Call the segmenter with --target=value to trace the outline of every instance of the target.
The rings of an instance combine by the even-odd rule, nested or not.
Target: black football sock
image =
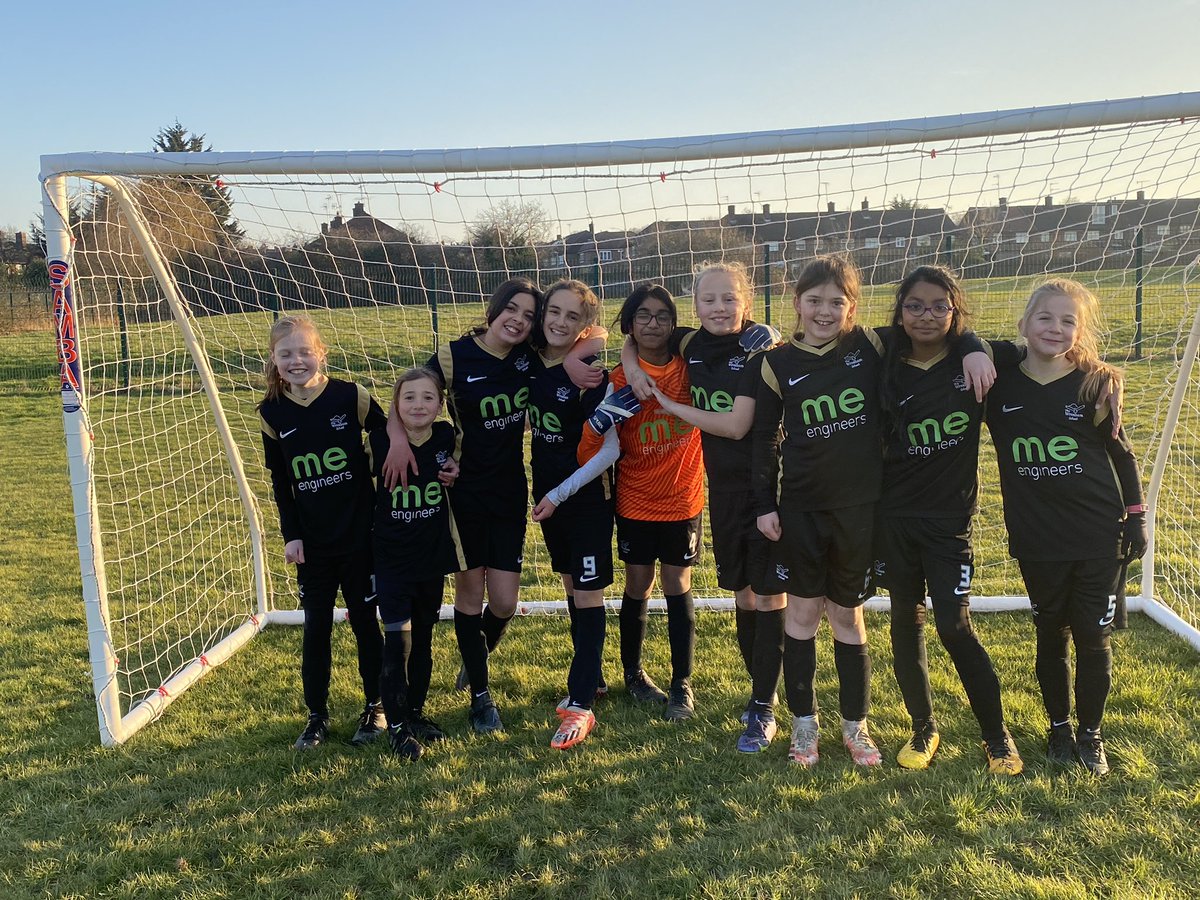
[[[573,642],[574,654],[568,678],[568,691],[571,704],[587,708],[592,706],[598,685],[607,623],[604,607],[576,609],[576,630]]]
[[[485,638],[488,651],[493,651],[500,642],[512,618],[511,614],[508,618],[501,618],[493,613],[490,603],[483,611],[481,628]]]
[[[842,718],[849,721],[861,721],[867,718],[870,699],[870,660],[868,646],[864,644],[847,644],[834,639],[835,664],[839,679],[839,702]]]
[[[384,639],[381,682],[383,707],[389,726],[397,726],[407,719],[409,699],[407,672],[412,646],[412,632],[408,630],[385,630]]]
[[[477,695],[489,689],[487,648],[482,630],[482,615],[473,615],[462,612],[456,609],[454,613],[455,632],[461,656],[468,675],[472,694]]]
[[[642,667],[642,649],[645,641],[648,625],[648,613],[649,603],[648,599],[632,598],[627,593],[623,597],[618,617],[620,648],[620,653],[625,679],[636,676]]]
[[[817,711],[814,684],[816,668],[816,659],[815,638],[801,640],[785,634],[783,665],[786,698],[792,715],[798,717],[814,716]]]
[[[772,698],[777,688],[782,670],[784,653],[784,627],[785,609],[773,610],[759,610],[754,613],[757,621],[754,631],[755,639],[752,658],[753,689],[752,696],[755,706],[766,712],[773,707]]]
[[[756,628],[759,620],[757,610],[740,608],[735,606],[735,629],[740,652],[748,674],[753,678],[754,670],[754,653]]]
[[[668,620],[668,633],[671,656],[672,674],[673,681],[690,678],[693,670],[696,621],[693,596],[690,590],[682,594],[665,596]]]

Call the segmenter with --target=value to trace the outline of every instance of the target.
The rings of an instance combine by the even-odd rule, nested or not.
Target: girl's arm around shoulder
[[[564,370],[572,382],[580,389],[587,389],[596,387],[602,383],[601,378],[596,369],[589,361],[604,350],[608,333],[603,326],[595,324],[581,334],[574,345],[568,352],[563,361]]]

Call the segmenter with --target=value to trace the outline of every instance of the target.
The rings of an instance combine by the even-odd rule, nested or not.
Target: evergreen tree
[[[232,198],[228,189],[219,183],[215,176],[197,176],[181,176],[189,182],[211,211],[215,220],[226,237],[233,241],[243,236],[243,231],[232,214]],[[205,145],[205,135],[190,133],[177,119],[173,125],[161,129],[155,137],[153,151],[158,152],[203,152],[212,150],[211,145]]]

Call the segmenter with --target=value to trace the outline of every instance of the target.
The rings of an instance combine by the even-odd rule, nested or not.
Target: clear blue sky
[[[10,4],[4,15],[4,126],[0,133],[0,226],[24,229],[40,210],[39,154],[84,150],[148,150],[158,129],[177,120],[221,150],[396,149],[604,140],[807,126],[1179,92],[1200,89],[1200,1],[1180,0],[1130,4],[1125,0],[1010,0],[1005,4],[901,2],[814,3],[612,0],[598,5],[566,2],[344,4],[298,0],[287,5],[220,0],[188,6],[141,2],[98,4],[64,0],[51,9],[34,3]]]

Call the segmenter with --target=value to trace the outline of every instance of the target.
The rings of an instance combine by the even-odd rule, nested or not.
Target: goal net
[[[569,276],[591,284],[604,300],[606,324],[635,283],[656,280],[680,298],[682,324],[695,324],[689,296],[691,270],[704,260],[739,260],[755,275],[755,317],[790,332],[796,322],[788,289],[797,271],[816,253],[847,252],[865,273],[861,321],[885,325],[898,279],[916,264],[941,262],[962,274],[983,337],[1010,337],[1032,286],[1051,273],[1081,279],[1103,299],[1107,359],[1127,368],[1126,420],[1150,488],[1155,537],[1151,554],[1130,569],[1130,602],[1196,640],[1198,532],[1193,517],[1200,424],[1194,356],[1200,245],[1200,93],[1153,98],[787,131],[543,147],[329,153],[100,153],[47,156],[42,161],[49,268],[59,333],[63,409],[102,741],[117,744],[158,715],[179,692],[270,622],[299,621],[294,577],[286,568],[262,456],[257,415],[269,327],[277,315],[303,310],[316,319],[330,348],[329,372],[361,382],[384,404],[397,374],[480,322],[490,291],[515,274],[544,284]],[[1007,554],[993,456],[985,445],[977,533],[977,592],[1000,606],[1020,604],[1024,587]],[[522,611],[552,610],[562,594],[535,527],[529,528],[521,593]],[[708,562],[695,570],[696,596],[727,605]]]

